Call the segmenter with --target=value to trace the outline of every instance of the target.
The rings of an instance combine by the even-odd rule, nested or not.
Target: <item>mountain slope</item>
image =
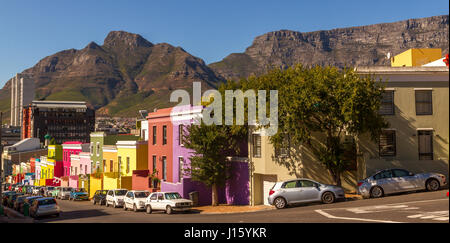
[[[449,47],[449,15],[407,20],[391,23],[387,23],[364,26],[303,33],[289,30],[283,30],[270,32],[255,38],[251,46],[243,53],[235,53],[228,56],[221,61],[209,65],[214,71],[228,79],[234,79],[245,78],[252,74],[258,74],[266,72],[269,68],[278,67],[285,68],[297,63],[302,63],[306,65],[332,65],[341,67],[348,66],[383,65],[390,65],[390,61],[386,59],[386,54],[396,55],[410,48],[441,48],[443,53],[448,53]]]

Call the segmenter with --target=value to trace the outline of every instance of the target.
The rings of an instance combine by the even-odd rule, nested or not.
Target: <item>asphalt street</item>
[[[60,217],[46,217],[34,221],[38,223],[160,223],[324,223],[328,222],[341,223],[362,223],[366,222],[373,223],[400,223],[404,222],[431,223],[449,223],[449,200],[447,196],[448,189],[434,192],[424,192],[404,194],[389,196],[378,199],[371,199],[340,202],[328,205],[317,203],[297,206],[279,210],[269,210],[256,212],[225,214],[202,214],[198,212],[186,213],[179,213],[168,215],[162,212],[156,212],[149,214],[142,212],[125,211],[121,208],[116,208],[94,205],[89,201],[57,201],[62,211]]]

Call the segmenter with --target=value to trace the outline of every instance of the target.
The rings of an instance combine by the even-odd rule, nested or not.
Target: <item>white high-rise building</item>
[[[12,79],[11,86],[11,126],[22,126],[22,119],[23,115],[22,110],[23,106],[31,103],[34,98],[35,92],[35,87],[34,82],[29,75],[22,74],[18,74]]]

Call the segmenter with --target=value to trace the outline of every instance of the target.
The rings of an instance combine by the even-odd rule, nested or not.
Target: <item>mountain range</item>
[[[306,65],[331,65],[340,67],[349,66],[390,65],[387,54],[396,55],[410,48],[441,48],[444,54],[449,52],[449,15],[444,15],[426,18],[412,19],[397,22],[303,33],[289,30],[274,31],[256,37],[251,45],[242,53],[233,53],[218,62],[207,65],[203,60],[188,53],[182,48],[165,43],[153,44],[139,35],[122,31],[112,31],[106,37],[102,45],[92,42],[80,50],[73,49],[65,50],[43,58],[34,66],[22,72],[33,76],[36,89],[35,99],[44,100],[84,100],[102,116],[123,116],[135,117],[138,110],[169,107],[175,104],[169,102],[169,96],[172,90],[185,89],[192,92],[192,81],[202,81],[202,90],[217,88],[220,83],[230,79],[235,80],[265,73],[272,68],[285,68],[298,63]],[[10,106],[10,79],[0,91],[0,111],[4,112],[4,116],[8,121]]]

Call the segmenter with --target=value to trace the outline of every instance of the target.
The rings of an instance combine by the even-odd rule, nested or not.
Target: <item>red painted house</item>
[[[160,109],[148,114],[147,118],[148,122],[149,135],[148,140],[148,165],[150,177],[155,171],[154,177],[158,178],[161,181],[173,182],[173,145],[172,147],[173,139],[173,126],[171,120],[171,114],[172,108],[167,108],[165,109]],[[150,183],[153,189],[159,189],[160,185],[161,184],[154,180]]]

